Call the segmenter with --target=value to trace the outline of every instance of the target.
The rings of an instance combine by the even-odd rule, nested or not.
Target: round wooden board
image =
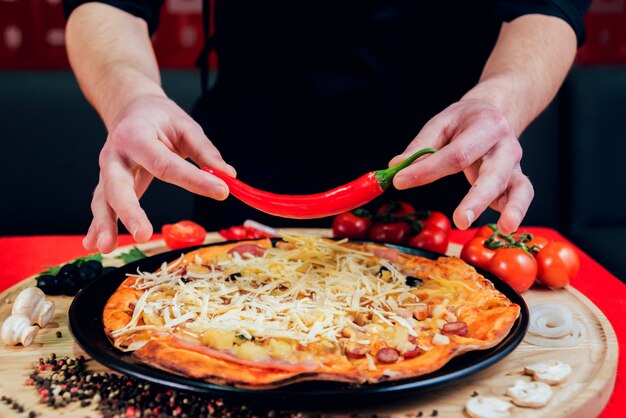
[[[503,360],[491,367],[456,383],[447,385],[411,399],[365,411],[337,411],[337,416],[344,416],[348,413],[376,414],[380,417],[397,417],[434,416],[434,410],[440,417],[467,417],[463,410],[466,402],[475,393],[507,399],[504,391],[518,379],[530,379],[519,374],[525,365],[553,359],[565,361],[572,366],[573,372],[565,384],[553,387],[555,393],[547,407],[537,409],[514,407],[513,417],[593,417],[599,415],[610,397],[614,386],[617,367],[618,348],[616,336],[611,325],[603,314],[589,299],[572,287],[559,290],[548,290],[535,287],[522,295],[530,307],[540,303],[556,303],[568,306],[574,314],[586,327],[588,336],[585,342],[576,347],[556,349],[540,347],[524,342]],[[83,409],[75,403],[57,411],[38,403],[38,395],[32,386],[26,386],[25,382],[39,357],[48,357],[52,352],[59,356],[77,356],[84,353],[74,341],[68,329],[67,314],[72,298],[64,296],[47,297],[55,302],[56,310],[51,322],[38,333],[34,343],[28,347],[0,345],[0,396],[8,396],[26,407],[26,414],[19,414],[4,403],[0,403],[0,417],[23,417],[32,410],[45,417],[59,416],[72,417],[99,416],[93,405]],[[33,276],[0,293],[0,321],[4,321],[11,313],[11,303],[23,288],[37,284]],[[137,245],[148,257],[168,250],[161,239]],[[119,265],[116,255],[129,250],[131,246],[121,248],[105,257],[104,265]],[[329,236],[329,229],[291,230],[287,231],[313,233]],[[216,233],[209,233],[205,243],[218,242],[224,240]],[[448,249],[448,255],[458,255],[461,247],[452,243]],[[90,368],[100,371],[108,370],[103,366],[90,361]],[[56,336],[57,330],[62,333],[61,339]],[[331,417],[335,413],[323,413]]]

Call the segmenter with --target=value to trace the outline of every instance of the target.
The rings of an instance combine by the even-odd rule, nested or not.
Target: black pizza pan
[[[497,289],[521,307],[521,312],[509,333],[500,343],[489,349],[465,353],[452,359],[442,368],[430,374],[403,380],[358,385],[340,382],[318,381],[302,382],[274,389],[254,390],[214,384],[181,376],[143,364],[127,353],[121,352],[113,346],[104,332],[102,315],[104,306],[108,299],[129,274],[134,274],[138,271],[155,271],[165,262],[170,262],[181,256],[181,249],[138,260],[109,272],[80,291],[75,297],[69,309],[69,321],[70,329],[76,341],[89,356],[113,370],[169,388],[240,401],[252,405],[256,404],[284,408],[301,408],[306,405],[316,409],[361,407],[389,401],[400,398],[424,395],[430,389],[457,382],[498,362],[512,352],[523,339],[528,325],[529,313],[524,300],[507,284],[492,274],[482,270],[477,270],[492,282]],[[442,255],[418,249],[389,245],[405,253],[435,259]],[[205,246],[184,248],[185,253]],[[221,242],[204,246],[225,244]]]

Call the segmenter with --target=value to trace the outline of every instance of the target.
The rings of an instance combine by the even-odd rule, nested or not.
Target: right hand
[[[154,177],[181,187],[193,193],[224,201],[228,195],[228,188],[223,181],[196,167],[184,158],[189,158],[199,165],[211,167],[235,176],[235,169],[223,161],[219,152],[206,136],[200,126],[176,104],[164,96],[146,95],[134,99],[120,112],[112,126],[99,158],[100,171],[99,182],[95,189],[91,205],[93,220],[83,243],[86,250],[108,253],[117,248],[117,221],[118,217],[137,242],[145,242],[152,236],[153,228],[146,214],[139,204],[139,200]]]

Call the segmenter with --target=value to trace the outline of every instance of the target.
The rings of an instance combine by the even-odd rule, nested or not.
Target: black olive
[[[72,279],[77,282],[80,280],[80,276],[79,269],[76,264],[72,263],[68,263],[61,268],[57,275],[58,279],[62,282],[65,279]]]
[[[79,273],[80,279],[79,283],[81,287],[83,287],[90,283],[99,277],[99,276],[98,272],[90,267],[84,264],[80,266]]]
[[[117,269],[115,268],[117,267],[108,266],[103,268],[102,275],[108,274],[109,273]]]
[[[37,278],[37,287],[41,289],[45,294],[50,295],[59,295],[60,293],[59,281],[57,277],[52,275],[42,275]]]
[[[83,262],[80,267],[81,271],[84,269],[89,269],[93,270],[96,274],[96,277],[102,275],[103,269],[102,263],[96,260],[89,260],[84,262]]]
[[[406,285],[407,285],[411,287],[421,287],[424,283],[422,279],[410,276],[407,276],[405,280]]]
[[[70,296],[73,296],[77,294],[80,289],[79,281],[73,278],[67,278],[60,280],[60,288],[63,294]]]

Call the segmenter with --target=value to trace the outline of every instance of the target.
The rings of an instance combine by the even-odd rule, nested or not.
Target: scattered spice
[[[479,395],[480,394],[476,391],[473,391],[473,394],[472,392],[471,397],[475,397]]]
[[[431,414],[432,417],[438,416],[438,410],[434,409]]]
[[[62,338],[62,332],[60,331],[56,331],[56,337],[58,338]]]
[[[266,416],[277,418],[301,418],[303,414],[285,413],[274,411],[254,411],[248,405],[230,404],[221,399],[178,391],[115,373],[89,371],[84,355],[76,358],[58,357],[53,353],[47,358],[39,358],[25,384],[34,387],[39,395],[39,402],[55,409],[62,408],[72,403],[77,403],[82,407],[94,406],[104,417],[123,417],[162,418],[172,417],[189,418],[195,417],[248,418]],[[2,401],[8,403],[3,396]]]

